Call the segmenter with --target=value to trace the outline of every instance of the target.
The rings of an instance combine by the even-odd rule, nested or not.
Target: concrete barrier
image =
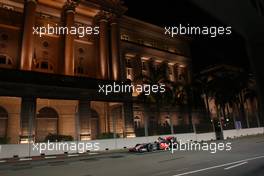
[[[215,133],[204,133],[200,134],[190,133],[185,133],[183,134],[166,135],[154,136],[142,137],[128,138],[106,139],[99,140],[83,141],[64,142],[63,144],[70,146],[77,146],[81,144],[83,145],[81,147],[89,145],[99,145],[99,151],[112,150],[127,148],[132,147],[139,143],[154,142],[158,137],[171,136],[176,136],[177,140],[181,140],[181,142],[194,141],[200,141],[215,140]],[[47,148],[42,151],[36,150],[36,145],[40,148],[40,145],[44,144],[48,145],[48,143],[39,144],[13,144],[1,145],[0,155],[0,159],[7,158],[11,158],[16,155],[19,157],[25,157],[40,156],[41,154],[48,155],[58,155],[66,153],[71,154],[71,153],[86,152],[87,147],[85,150],[78,150],[78,147],[62,147],[58,148],[59,143],[53,143],[53,145],[57,145],[57,149],[49,150]],[[52,145],[51,148],[55,148]]]
[[[260,128],[256,128],[240,129],[228,130],[224,130],[223,133],[224,139],[230,138],[234,138],[244,136],[251,135],[264,134],[264,128],[262,127]]]

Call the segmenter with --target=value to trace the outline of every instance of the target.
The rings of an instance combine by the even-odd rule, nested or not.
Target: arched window
[[[96,138],[99,132],[99,117],[98,113],[94,110],[93,109],[89,109],[87,106],[86,113],[81,113],[80,116],[80,122],[79,120],[80,128],[80,136],[81,140],[97,139]]]
[[[153,128],[151,129],[156,128],[157,122],[154,116],[150,116],[149,119],[149,128]]]
[[[0,137],[6,137],[7,135],[8,118],[8,113],[4,108],[0,106]]]
[[[13,64],[11,57],[8,56],[8,55],[1,53],[0,54],[0,66],[3,67],[11,68]]]
[[[58,132],[58,120],[59,116],[57,112],[53,108],[49,107],[44,107],[37,112],[36,125],[36,141],[44,141],[46,136],[49,134],[57,134]]]

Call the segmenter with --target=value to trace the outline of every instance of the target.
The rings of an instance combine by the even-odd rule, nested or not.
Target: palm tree
[[[207,83],[209,95],[209,97],[213,98],[215,101],[218,112],[218,117],[222,116],[225,120],[226,118],[226,110],[229,111],[229,107],[228,106],[232,107],[233,111],[233,117],[234,123],[236,120],[234,115],[234,109],[238,109],[240,119],[241,119],[244,125],[245,123],[248,128],[249,124],[247,116],[245,114],[245,91],[248,86],[248,84],[251,80],[251,79],[247,73],[243,71],[238,72],[234,74],[235,73],[229,74],[231,73],[224,73],[219,75],[215,75],[215,78],[210,81]],[[221,119],[218,120],[221,122]],[[222,129],[222,124],[221,127]]]
[[[221,132],[223,129],[221,116],[225,121],[227,116],[226,111],[227,105],[234,102],[235,99],[236,101],[236,94],[237,94],[233,78],[229,76],[220,76],[222,77],[217,77],[214,79],[208,82],[208,86],[209,96],[210,97],[215,100],[215,104],[217,109],[217,114],[220,124]]]
[[[210,93],[208,85],[208,77],[204,78],[199,75],[198,74],[195,78],[195,81],[193,82],[193,86],[195,89],[196,90],[195,97],[199,97],[203,99],[203,102],[197,103],[200,104],[200,107],[205,109],[205,120],[207,120],[211,123],[213,131],[215,132],[215,126],[212,120],[209,104],[209,93]]]

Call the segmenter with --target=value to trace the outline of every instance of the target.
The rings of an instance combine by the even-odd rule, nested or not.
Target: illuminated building
[[[165,36],[163,28],[123,15],[126,9],[119,0],[111,0],[99,1],[91,0],[78,2],[59,0],[0,0],[0,70],[1,74],[0,85],[0,136],[10,138],[10,143],[28,142],[29,138],[35,141],[42,141],[50,133],[54,134],[69,135],[80,140],[94,139],[103,133],[116,133],[122,137],[134,137],[134,125],[143,126],[142,108],[132,101],[131,95],[121,93],[109,96],[98,94],[98,84],[108,84],[114,81],[125,81],[129,79],[133,82],[138,73],[149,74],[148,65],[150,58],[158,64],[168,62],[169,80],[176,82],[185,82],[190,81],[190,65],[189,39],[184,37],[172,38]],[[99,34],[82,37],[75,35],[66,35],[46,34],[41,37],[34,34],[33,27],[43,27],[52,26],[80,27],[99,26]],[[179,120],[175,112],[173,123],[177,124]],[[166,121],[166,114],[161,114],[161,121]],[[185,117],[180,119],[188,123]]]

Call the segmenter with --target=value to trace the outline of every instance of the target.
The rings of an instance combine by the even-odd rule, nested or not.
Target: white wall
[[[263,127],[261,128],[256,128],[240,129],[228,130],[224,130],[223,133],[224,139],[231,138],[239,137],[244,136],[251,135],[264,134],[264,129]]]
[[[104,151],[107,147],[109,150],[122,149],[125,147],[128,148],[135,146],[137,143],[141,143],[154,142],[158,137],[169,136],[176,136],[177,140],[182,142],[193,141],[201,141],[216,140],[215,133],[203,133],[199,134],[191,133],[180,134],[170,135],[152,136],[146,137],[126,138],[110,139],[96,140],[76,142],[66,142],[70,146],[75,145],[82,143],[81,145],[85,145],[98,143],[99,148],[100,146],[100,151]],[[1,145],[0,152],[0,159],[7,158],[11,158],[15,155],[18,155],[19,157],[38,156],[42,153],[46,155],[53,155],[64,154],[64,152],[72,153],[76,153],[78,152],[76,148],[69,149],[61,147],[61,150],[45,150],[41,152],[34,149],[33,144],[29,145],[30,144],[9,144],[5,145]],[[224,130],[224,139],[238,137],[247,135],[264,134],[264,128],[248,128],[250,129],[230,130]],[[57,144],[59,143],[54,143]]]
[[[40,151],[35,149],[32,143],[29,147],[29,144],[8,144],[6,145],[2,145],[1,148],[0,154],[0,158],[10,158],[14,156],[14,155],[18,155],[20,157],[36,156],[40,156],[41,153],[45,153],[45,155],[52,155],[63,154],[64,152],[73,153],[77,153],[77,151],[75,147],[67,150],[66,146],[63,151],[63,147],[57,150],[45,150],[40,153]],[[171,135],[162,135],[160,136],[139,137],[133,138],[129,138],[107,139],[99,140],[83,141],[79,142],[79,146],[81,142],[83,142],[81,145],[93,144],[98,143],[98,147],[99,146],[101,151],[105,151],[107,147],[110,150],[121,149],[125,148],[123,147],[129,148],[134,146],[139,143],[154,142],[158,137],[167,136],[173,136]],[[177,139],[177,140],[181,140],[182,142],[193,141],[198,141],[215,140],[215,136],[214,133],[206,133],[200,134],[190,133],[187,133],[183,134],[178,134],[172,135],[178,138]],[[71,144],[77,145],[77,144],[76,140],[75,142],[67,142],[68,145],[71,146]],[[40,144],[38,144],[38,148],[40,148]]]

